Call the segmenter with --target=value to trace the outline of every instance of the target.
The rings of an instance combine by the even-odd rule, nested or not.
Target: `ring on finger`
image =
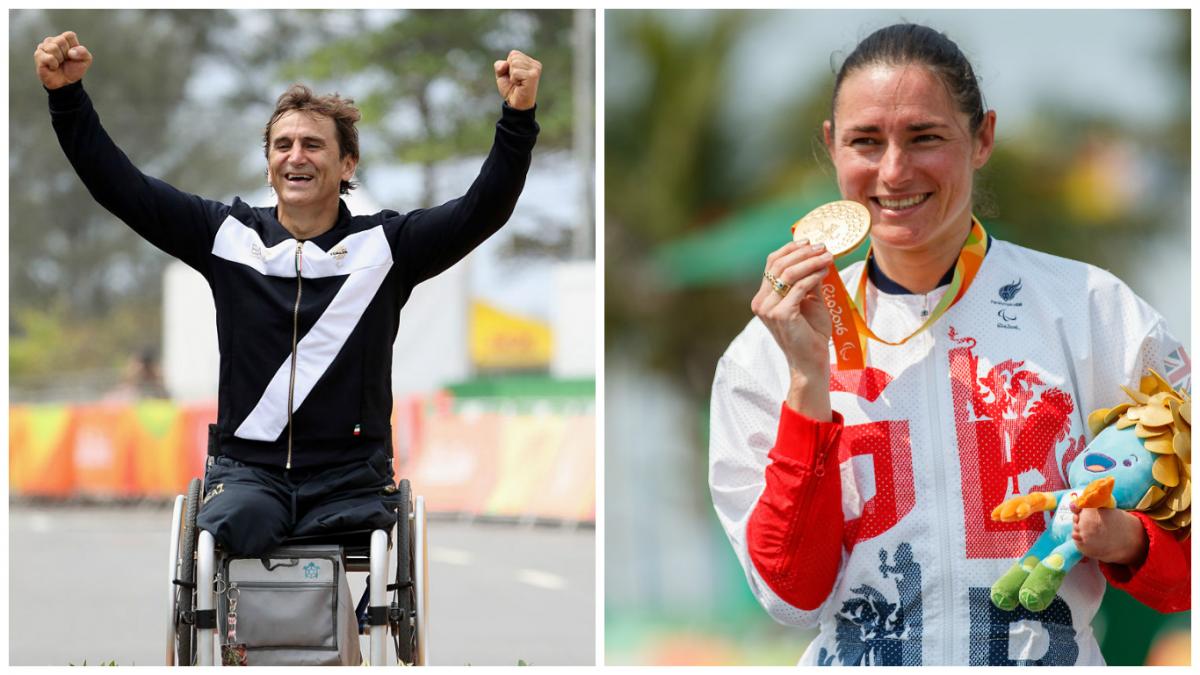
[[[791,287],[790,285],[777,278],[768,271],[764,273],[764,278],[772,285],[772,290],[782,298],[786,296]]]
[[[765,271],[763,276],[773,288],[778,288],[781,282],[769,271]]]

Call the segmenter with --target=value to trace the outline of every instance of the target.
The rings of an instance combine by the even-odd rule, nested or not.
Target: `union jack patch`
[[[1190,359],[1183,347],[1181,346],[1164,357],[1164,376],[1173,388],[1186,390],[1190,395],[1191,390],[1190,383]]]

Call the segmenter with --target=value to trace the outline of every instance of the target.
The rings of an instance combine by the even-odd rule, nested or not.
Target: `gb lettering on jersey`
[[[844,428],[838,450],[843,489],[844,545],[851,550],[855,543],[875,537],[892,528],[912,510],[915,504],[915,496],[909,421],[900,419],[873,421],[861,424],[848,425]],[[861,370],[831,371],[831,394],[842,392],[854,395],[861,406],[876,402],[893,379],[884,371],[871,366]]]
[[[1085,436],[1071,436],[1072,419],[1077,416],[1075,401],[1069,392],[1047,384],[1035,369],[1022,360],[1008,359],[989,366],[975,354],[976,339],[959,335],[951,327],[949,336],[956,345],[948,351],[954,420],[960,465],[967,559],[1010,557],[1029,547],[1045,528],[1044,518],[1029,518],[1013,523],[994,522],[990,517],[991,509],[1013,495],[1041,491],[1053,491],[1066,488],[1063,468],[1085,447]]]

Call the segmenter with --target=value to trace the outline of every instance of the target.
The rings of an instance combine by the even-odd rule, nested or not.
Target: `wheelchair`
[[[393,643],[396,665],[426,665],[428,661],[428,586],[426,525],[424,497],[412,498],[409,481],[401,480],[398,485],[401,505],[390,531],[382,529],[290,538],[280,548],[320,544],[341,546],[344,572],[369,572],[368,595],[369,665],[387,665],[387,642]],[[202,479],[193,478],[185,495],[177,495],[173,506],[169,558],[169,617],[167,637],[166,665],[221,665],[214,578],[220,567],[222,553],[211,534],[196,527],[203,491]],[[394,553],[393,576],[387,573]]]

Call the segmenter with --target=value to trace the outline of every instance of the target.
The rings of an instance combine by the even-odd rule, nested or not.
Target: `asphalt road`
[[[79,665],[115,661],[120,665],[162,665],[165,661],[167,630],[166,572],[170,508],[158,506],[82,507],[13,505],[10,510],[9,665]],[[430,587],[430,661],[432,665],[569,665],[593,665],[595,658],[595,531],[433,519],[429,525]],[[354,597],[362,591],[362,575],[351,575]]]

